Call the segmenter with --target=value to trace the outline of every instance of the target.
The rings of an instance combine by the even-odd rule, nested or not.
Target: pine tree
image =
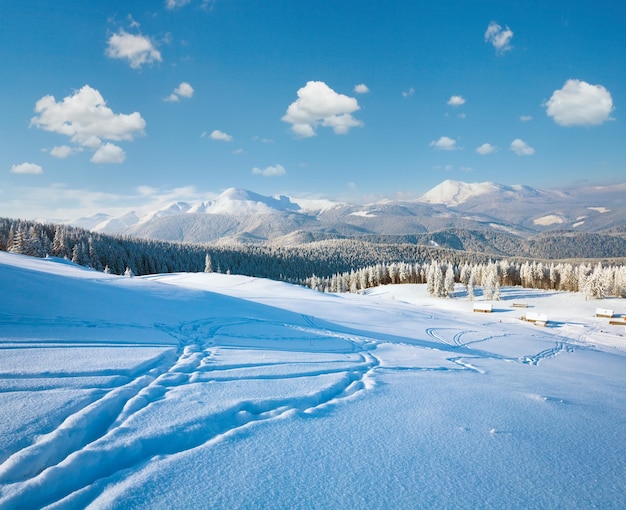
[[[451,297],[454,293],[455,282],[454,275],[454,270],[451,264],[449,264],[445,274],[444,283],[444,293],[446,297]]]
[[[475,266],[470,270],[469,280],[468,278],[467,288],[468,298],[473,301],[475,296],[476,275]]]

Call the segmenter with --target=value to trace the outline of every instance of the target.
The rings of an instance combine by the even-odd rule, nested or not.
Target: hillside
[[[579,295],[506,288],[493,314],[476,314],[460,289],[453,299],[429,298],[423,285],[385,286],[361,295],[329,295],[278,282],[232,275],[183,273],[132,278],[103,274],[63,261],[0,253],[0,321],[0,396],[5,420],[0,420],[0,506],[4,508],[123,508],[143,507],[210,508],[289,507],[332,508],[511,507],[555,509],[569,506],[619,508],[623,502],[626,447],[622,439],[626,399],[624,329],[594,317],[596,306],[626,312],[623,298],[587,302]],[[545,329],[519,320],[518,301],[550,317]]]

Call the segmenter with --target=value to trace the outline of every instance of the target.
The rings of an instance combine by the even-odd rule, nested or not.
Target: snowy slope
[[[177,274],[130,278],[106,275],[54,260],[41,260],[0,252],[0,432],[0,508],[347,508],[544,508],[621,507],[625,488],[626,344],[623,328],[594,317],[596,306],[626,313],[626,302],[620,299],[586,302],[578,295],[505,288],[493,314],[475,314],[464,295],[449,300],[429,299],[423,286],[389,286],[371,290],[367,295],[327,295],[282,283],[246,277],[215,274]],[[527,309],[514,308],[514,302],[549,315],[549,326],[543,329],[518,320]]]

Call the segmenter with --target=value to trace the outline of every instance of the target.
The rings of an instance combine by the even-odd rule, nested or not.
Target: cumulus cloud
[[[117,164],[122,163],[125,159],[125,153],[122,148],[111,143],[105,143],[99,147],[90,160],[92,162],[98,164]]]
[[[504,53],[512,48],[510,42],[514,34],[507,25],[504,30],[500,25],[493,21],[488,26],[484,36],[486,42],[488,42],[492,44],[498,53]]]
[[[155,47],[150,38],[142,35],[136,35],[130,34],[121,29],[117,34],[113,34],[109,39],[105,54],[109,57],[128,61],[131,67],[136,69],[146,64],[152,64],[155,62],[161,62],[162,58],[160,53]]]
[[[516,139],[511,142],[510,146],[510,150],[512,150],[516,155],[521,156],[526,156],[535,154],[535,149],[528,145],[527,143],[520,139]]]
[[[485,143],[476,148],[476,152],[481,155],[487,155],[492,153],[496,151],[496,147],[488,143]]]
[[[354,87],[354,91],[355,93],[364,94],[368,93],[370,91],[368,87],[364,84],[359,84]]]
[[[80,90],[58,102],[50,95],[45,96],[36,102],[35,109],[36,114],[31,120],[31,125],[44,130],[68,136],[72,142],[80,146],[97,150],[102,146],[103,140],[122,141],[128,141],[133,140],[135,136],[144,134],[145,121],[138,112],[127,114],[116,114],[107,105],[99,91],[85,84]],[[57,153],[61,154],[68,151],[60,148]]]
[[[524,122],[528,122],[532,120],[534,118],[530,115],[524,115],[520,116],[520,121]]]
[[[462,96],[458,95],[455,95],[451,96],[447,103],[448,105],[453,106],[459,106],[464,105],[466,101]]]
[[[407,90],[408,91],[403,91],[402,94],[403,97],[407,98],[413,95],[415,91],[413,87],[412,87]]]
[[[252,168],[252,173],[257,175],[261,175],[267,177],[272,177],[285,175],[286,171],[284,167],[279,164],[267,167],[262,169],[257,167]]]
[[[13,164],[10,170],[11,173],[20,174],[43,174],[43,168],[39,165],[32,163],[25,162],[25,163],[14,165]]]
[[[610,92],[601,85],[593,85],[577,79],[569,79],[561,89],[556,90],[545,104],[547,115],[553,118],[556,123],[562,126],[589,126],[598,125],[610,119],[610,115],[613,109],[613,102]]]
[[[165,99],[165,101],[170,102],[179,102],[180,97],[189,98],[193,97],[194,89],[190,84],[186,82],[182,82],[179,86],[175,88],[172,94]]]
[[[185,82],[181,82],[181,83],[174,91],[174,93],[182,97],[190,98],[193,96],[194,90],[192,86],[189,83]]]
[[[434,148],[438,150],[445,150],[449,151],[453,150],[457,150],[458,148],[456,144],[456,140],[450,138],[445,136],[441,136],[438,140],[432,141],[429,145]]]
[[[85,84],[80,90],[58,102],[50,95],[45,96],[36,102],[35,109],[36,115],[31,120],[31,125],[44,130],[64,135],[69,136],[72,142],[83,146],[97,148],[102,144],[101,139],[106,139],[118,141],[125,140],[131,140],[137,135],[144,133],[145,121],[137,111],[131,114],[116,114],[109,108],[99,91]]]
[[[219,141],[230,142],[234,139],[233,138],[232,136],[220,130],[215,130],[210,133],[209,137],[213,140]]]
[[[336,134],[346,134],[350,128],[363,126],[362,122],[353,117],[352,113],[360,109],[356,99],[336,92],[325,83],[320,81],[310,81],[297,91],[298,99],[289,106],[286,113],[281,120],[292,124],[291,130],[298,137],[311,137],[316,135],[317,126],[331,127]]]
[[[63,146],[57,146],[53,147],[50,151],[50,154],[55,157],[61,159],[63,159],[67,157],[73,153],[74,151],[72,148],[66,145],[61,145]]]

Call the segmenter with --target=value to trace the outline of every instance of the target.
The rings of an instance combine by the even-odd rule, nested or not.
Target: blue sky
[[[445,179],[473,182],[489,181],[549,188],[581,183],[606,184],[626,181],[626,131],[622,112],[626,99],[626,3],[619,1],[476,1],[418,2],[414,1],[172,0],[87,2],[74,0],[60,2],[4,0],[0,3],[0,60],[4,72],[0,87],[0,216],[67,220],[102,211],[114,214],[131,209],[149,208],[172,201],[209,199],[228,187],[241,187],[265,194],[286,194],[356,201],[401,197],[414,199]]]

